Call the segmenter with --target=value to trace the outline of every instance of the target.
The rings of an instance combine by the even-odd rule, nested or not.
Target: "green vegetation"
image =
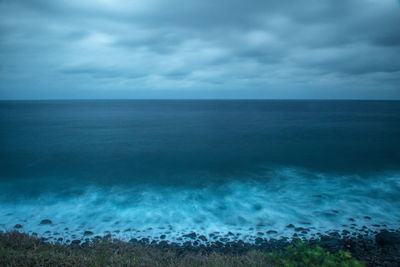
[[[343,251],[333,254],[327,252],[320,247],[310,247],[304,243],[299,243],[289,246],[284,253],[267,253],[256,249],[243,254],[218,253],[214,252],[206,254],[188,252],[180,255],[175,251],[166,251],[152,247],[136,246],[116,240],[110,241],[97,241],[87,247],[75,248],[59,244],[52,244],[43,242],[36,238],[16,232],[0,233],[0,266],[364,266],[362,263],[352,258],[349,253]]]
[[[283,254],[270,253],[269,255],[271,260],[279,266],[338,266],[347,267],[354,266],[352,267],[364,266],[364,264],[351,257],[349,252],[340,251],[333,254],[329,252],[324,250],[322,247],[318,246],[311,247],[305,243],[299,242],[294,245],[290,245]]]

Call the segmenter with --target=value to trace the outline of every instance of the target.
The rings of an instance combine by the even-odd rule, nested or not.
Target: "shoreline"
[[[128,241],[122,241],[114,237],[110,234],[103,236],[93,236],[92,232],[86,231],[82,237],[74,240],[62,240],[56,235],[51,238],[40,237],[32,233],[26,233],[15,231],[4,232],[0,231],[0,235],[14,234],[28,237],[40,242],[55,246],[60,246],[69,249],[89,249],[95,244],[111,242],[123,246],[154,249],[163,252],[172,252],[177,255],[197,254],[206,255],[215,253],[220,254],[227,254],[244,255],[252,251],[259,251],[265,253],[274,253],[281,254],[290,246],[300,242],[312,247],[319,246],[328,252],[333,254],[341,251],[348,252],[355,259],[363,262],[368,266],[399,266],[400,262],[400,229],[372,231],[364,227],[360,231],[351,233],[347,231],[338,232],[334,231],[309,238],[297,235],[290,237],[282,237],[278,239],[262,237],[263,236],[256,237],[255,242],[246,242],[238,238],[232,241],[223,236],[211,237],[206,237],[193,232],[187,234],[182,237],[182,243],[170,241],[164,236],[157,240],[146,238],[137,239],[133,238]],[[235,236],[234,232],[227,235]]]

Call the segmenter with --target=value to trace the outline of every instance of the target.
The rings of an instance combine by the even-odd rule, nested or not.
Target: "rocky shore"
[[[272,229],[265,232],[257,232],[256,235],[244,238],[241,233],[236,233],[230,232],[226,233],[214,232],[207,235],[191,232],[183,234],[174,241],[168,239],[169,231],[157,237],[152,237],[130,238],[126,243],[135,246],[148,247],[165,251],[173,251],[179,255],[183,255],[187,253],[193,253],[208,254],[213,252],[220,253],[226,253],[243,254],[253,250],[278,253],[283,251],[291,244],[301,241],[311,246],[319,245],[326,250],[332,253],[340,251],[347,251],[355,258],[364,262],[368,266],[400,266],[400,229],[385,229],[380,225],[381,229],[370,229],[364,226],[358,228],[354,227],[349,230],[337,231],[333,230],[322,233],[310,233],[310,229],[305,227],[299,227],[291,224],[285,227],[293,229],[293,235],[289,237],[280,237],[278,238],[270,237],[278,233]],[[45,242],[60,243],[75,249],[89,247],[93,242],[118,239],[118,235],[122,232],[136,232],[132,229],[128,229],[123,231],[117,230],[111,232],[107,232],[103,235],[95,235],[91,230],[83,230],[80,236],[72,235],[70,239],[64,239],[59,233],[55,233],[48,231],[46,236],[38,236],[36,232],[28,234]],[[41,222],[42,225],[52,225],[51,220],[46,219]],[[22,232],[23,226],[18,224],[13,227]]]

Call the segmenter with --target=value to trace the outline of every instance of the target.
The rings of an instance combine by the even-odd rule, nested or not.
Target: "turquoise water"
[[[310,228],[309,234],[322,231],[349,229],[352,223],[358,226],[397,228],[400,220],[400,102],[392,101],[147,101],[0,101],[0,229],[12,229],[16,223],[24,226],[20,231],[35,232],[41,235],[79,236],[87,229],[101,236],[109,231],[120,238],[147,237],[156,239],[163,233],[170,240],[175,240],[183,234],[193,231],[205,234],[217,231],[241,233],[243,239],[251,241],[257,233],[271,230],[269,237],[291,236],[293,230],[285,225],[293,224]],[[51,219],[53,225],[39,225],[42,219]]]

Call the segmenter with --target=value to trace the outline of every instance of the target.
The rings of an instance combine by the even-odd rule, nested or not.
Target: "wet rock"
[[[296,227],[292,224],[290,224],[285,227],[287,228],[294,228]]]
[[[168,242],[164,240],[165,241],[161,241],[160,240],[159,245],[161,248],[165,248],[168,247]]]
[[[324,248],[332,252],[334,252],[338,250],[343,248],[344,244],[344,241],[340,239],[339,239],[335,236],[330,236],[324,235],[320,237],[320,240],[319,244]]]
[[[183,244],[184,247],[189,248],[193,245],[192,244],[191,241],[185,241]]]
[[[222,242],[218,241],[217,240],[214,244],[214,246],[218,248],[222,248],[224,244]]]
[[[383,247],[390,246],[400,246],[400,233],[396,232],[390,232],[386,230],[383,230],[375,236],[376,243]]]
[[[367,216],[364,216],[364,219],[369,220],[371,220],[371,217]]]
[[[145,245],[150,243],[149,238],[142,238],[140,241],[141,243]]]
[[[342,235],[347,235],[351,233],[347,230],[342,230]]]
[[[265,233],[270,234],[274,234],[279,233],[277,231],[273,230],[269,230]]]
[[[183,236],[188,238],[195,239],[197,235],[195,232],[194,232],[187,234],[183,235]]]
[[[71,245],[78,245],[79,246],[81,242],[81,240],[72,240],[71,243]]]
[[[84,234],[84,236],[90,236],[94,234],[93,232],[89,231],[85,231]]]
[[[62,242],[63,241],[63,237],[62,239],[61,237],[57,239],[57,241]]]
[[[349,218],[348,220],[353,222],[354,221],[356,220],[353,218]]]
[[[134,238],[133,238],[129,240],[129,243],[136,244],[138,243],[138,239]]]
[[[164,235],[160,235],[160,239],[165,239],[166,237],[166,235],[162,234]]]
[[[21,229],[24,227],[20,224],[16,224],[14,227],[14,229]]]
[[[52,224],[52,221],[48,219],[43,219],[40,223],[40,225],[48,225]]]
[[[207,238],[203,235],[201,235],[197,238],[199,238],[199,240],[206,242],[207,240]]]
[[[264,240],[263,238],[259,237],[258,236],[255,240],[255,244],[258,245],[262,244]]]

